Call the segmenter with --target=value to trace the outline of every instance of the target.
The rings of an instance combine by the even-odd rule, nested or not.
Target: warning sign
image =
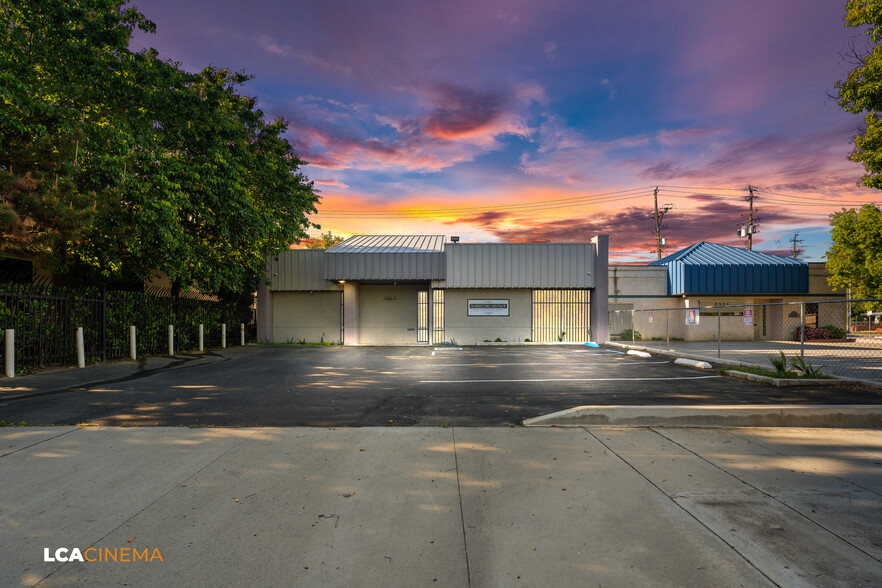
[[[748,308],[746,309],[745,309],[743,313],[743,317],[744,325],[747,326],[751,326],[753,323],[752,313],[752,309]]]

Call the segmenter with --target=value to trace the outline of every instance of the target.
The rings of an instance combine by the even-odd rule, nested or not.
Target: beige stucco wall
[[[417,343],[417,292],[425,287],[410,285],[359,285],[358,293],[359,305],[359,343],[368,345],[387,344],[396,345]]]
[[[459,344],[472,344],[499,338],[505,341],[522,341],[531,336],[532,310],[532,291],[528,289],[445,289],[445,337],[448,341],[454,340]],[[510,316],[468,316],[468,299],[509,299]]]
[[[340,340],[341,292],[271,292],[273,307],[273,341],[277,343],[296,342],[303,338],[306,342],[334,342]]]
[[[609,286],[609,294],[612,303],[612,297],[618,294],[667,296],[667,268],[651,266],[610,266],[608,270]]]

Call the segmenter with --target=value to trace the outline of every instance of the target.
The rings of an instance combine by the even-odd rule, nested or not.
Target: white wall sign
[[[752,309],[748,309],[750,308],[744,310],[743,315],[743,321],[745,326],[750,326],[753,324],[752,313]]]
[[[468,316],[509,316],[509,299],[468,299]]]
[[[699,325],[700,321],[700,314],[699,309],[686,309],[686,325],[690,326],[694,326]]]
[[[652,324],[654,322],[654,318],[653,311],[648,311],[648,323]]]

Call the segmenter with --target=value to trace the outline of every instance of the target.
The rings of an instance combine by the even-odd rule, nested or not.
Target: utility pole
[[[802,240],[798,240],[797,238],[799,234],[800,233],[796,232],[792,240],[793,244],[793,258],[796,259],[797,257],[797,243],[800,243],[804,241]]]
[[[758,198],[755,195],[755,186],[748,186],[749,193],[750,194],[743,199],[749,202],[749,209],[747,226],[746,227],[742,225],[738,233],[740,237],[747,237],[748,241],[748,250],[752,250],[752,235],[758,231],[757,228],[760,218],[755,214],[759,212],[754,207],[754,200]]]
[[[655,213],[654,215],[656,227],[655,231],[656,237],[656,247],[655,251],[659,260],[662,258],[662,254],[666,241],[661,235],[661,231],[667,228],[667,226],[662,224],[662,220],[665,214],[673,208],[673,204],[665,204],[661,210],[659,210],[658,201],[658,195],[659,189],[657,186],[654,191],[654,203]]]

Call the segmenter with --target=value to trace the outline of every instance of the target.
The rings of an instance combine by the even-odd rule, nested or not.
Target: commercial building
[[[509,243],[459,243],[439,235],[365,235],[353,237],[327,250],[289,250],[267,260],[267,282],[258,291],[258,342],[340,342],[344,344],[396,345],[442,343],[474,344],[489,341],[605,341],[608,337],[607,287],[608,237],[600,234],[588,243],[513,244]]]
[[[828,275],[824,263],[810,263],[802,260],[706,242],[699,242],[647,265],[623,265],[609,267],[610,333],[614,339],[624,330],[635,328],[644,339],[673,337],[689,341],[721,338],[725,340],[778,340],[791,338],[788,331],[804,320],[807,326],[834,325],[845,329],[847,322],[847,305],[817,305],[815,301],[845,301],[845,292],[833,293],[827,282]],[[716,331],[717,314],[720,318],[722,333]],[[701,328],[702,315],[707,316],[707,328]],[[810,302],[801,309],[796,303],[801,301]],[[688,319],[689,309],[693,310],[691,324]],[[724,306],[716,310],[707,307]],[[799,312],[806,314],[801,320]]]
[[[651,264],[608,266],[608,237],[602,234],[588,243],[520,244],[498,243],[458,243],[438,235],[369,235],[353,237],[328,250],[291,250],[267,260],[267,282],[258,293],[258,341],[263,342],[341,342],[345,344],[395,345],[451,343],[468,344],[499,341],[514,342],[604,342],[634,328],[644,336],[698,340],[723,336],[728,340],[776,340],[788,337],[791,328],[802,319],[793,312],[805,312],[805,324],[846,326],[845,306],[817,308],[816,300],[844,300],[844,293],[833,293],[827,283],[825,265],[706,242],[697,243]],[[720,315],[722,334],[714,328],[697,328],[704,314]],[[802,310],[782,303],[810,301]],[[691,326],[686,319],[691,309],[695,318]],[[726,309],[709,310],[707,306],[726,305]]]

